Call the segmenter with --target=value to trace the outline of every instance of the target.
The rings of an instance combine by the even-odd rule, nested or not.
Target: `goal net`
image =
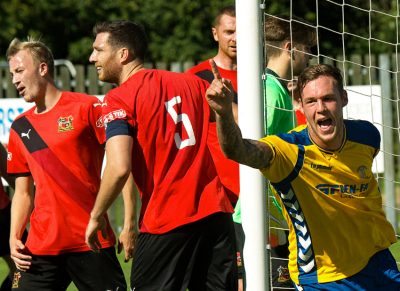
[[[341,69],[344,79],[344,84],[349,96],[349,103],[344,109],[344,117],[348,119],[362,119],[371,121],[381,133],[381,149],[374,162],[373,170],[379,183],[383,199],[383,207],[387,217],[394,227],[396,232],[399,233],[398,215],[399,211],[398,205],[400,196],[400,136],[399,121],[400,117],[399,84],[400,80],[399,67],[400,54],[399,49],[399,0],[384,0],[376,1],[354,0],[350,1],[342,0],[306,0],[300,1],[283,0],[279,1],[262,1],[263,13],[263,18],[286,16],[290,24],[304,20],[304,25],[316,29],[316,44],[311,51],[302,51],[311,56],[310,64],[321,63],[331,64]],[[275,223],[273,216],[269,216],[269,234],[288,229]],[[391,250],[399,265],[400,259],[400,243],[392,245]],[[269,198],[268,212],[273,212],[274,206]],[[296,76],[292,73],[291,77],[283,81],[287,82],[295,81]],[[270,269],[270,273],[274,275],[274,270]],[[275,286],[270,286],[271,290],[275,290]],[[276,259],[272,253],[271,260]],[[270,268],[274,265],[270,263]]]

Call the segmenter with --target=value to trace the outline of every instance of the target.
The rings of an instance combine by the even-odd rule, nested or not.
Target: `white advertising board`
[[[0,142],[4,144],[8,143],[9,134],[11,125],[14,119],[20,114],[30,108],[35,104],[33,103],[29,103],[25,102],[23,98],[2,98],[0,101]]]

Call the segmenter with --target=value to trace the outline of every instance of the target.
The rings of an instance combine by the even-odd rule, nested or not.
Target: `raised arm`
[[[210,60],[211,67],[214,75],[214,79],[206,93],[206,98],[212,110],[215,112],[217,125],[217,129],[219,142],[223,151],[228,158],[254,168],[261,169],[268,166],[273,154],[271,147],[264,143],[255,140],[247,139],[243,139],[241,132],[235,121],[232,110],[233,90],[231,83],[229,80],[221,78],[217,67],[214,61]]]

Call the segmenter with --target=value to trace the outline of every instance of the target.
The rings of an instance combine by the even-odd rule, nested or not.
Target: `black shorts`
[[[32,263],[30,269],[24,272],[18,270],[14,273],[12,285],[13,290],[25,291],[36,290],[48,291],[59,290],[65,290],[72,280],[78,289],[90,291],[95,290],[115,290],[122,291],[127,289],[125,278],[120,265],[117,259],[114,246],[109,248],[101,249],[99,253],[91,252],[93,251],[69,253],[52,256],[32,256]]]
[[[188,289],[192,291],[201,290],[218,290],[237,291],[237,278],[235,236],[233,223],[231,214],[225,213],[219,213],[207,217],[199,221],[182,226],[167,233],[158,235],[145,233],[139,235],[133,261],[131,276],[131,289],[137,291],[176,291]]]
[[[0,210],[0,257],[7,256],[5,255],[10,255],[9,239],[10,233],[11,211],[11,203],[9,203],[5,208],[1,209]],[[26,241],[27,233],[25,230],[21,241],[25,242]]]
[[[0,210],[0,230],[1,228],[0,235],[0,256],[10,255],[9,241],[10,231],[10,215],[11,203],[9,203],[5,208],[1,209]]]
[[[245,282],[245,272],[244,263],[243,252],[245,239],[245,235],[243,229],[242,224],[234,222],[234,223],[236,242],[237,252],[236,250],[237,259],[238,279],[243,279]]]

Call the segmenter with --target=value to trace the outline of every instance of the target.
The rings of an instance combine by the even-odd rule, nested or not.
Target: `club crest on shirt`
[[[7,152],[7,160],[10,161],[12,160],[12,153],[11,152]]]
[[[357,171],[360,178],[365,179],[369,179],[370,177],[370,175],[368,173],[367,167],[362,165],[363,166],[358,167]]]
[[[58,132],[64,132],[69,131],[74,129],[73,124],[73,117],[71,116],[67,116],[69,117],[59,117],[58,122]]]
[[[19,281],[21,277],[21,273],[17,271],[18,272],[14,272],[12,284],[12,288],[15,289],[13,288],[18,288],[19,286]]]

